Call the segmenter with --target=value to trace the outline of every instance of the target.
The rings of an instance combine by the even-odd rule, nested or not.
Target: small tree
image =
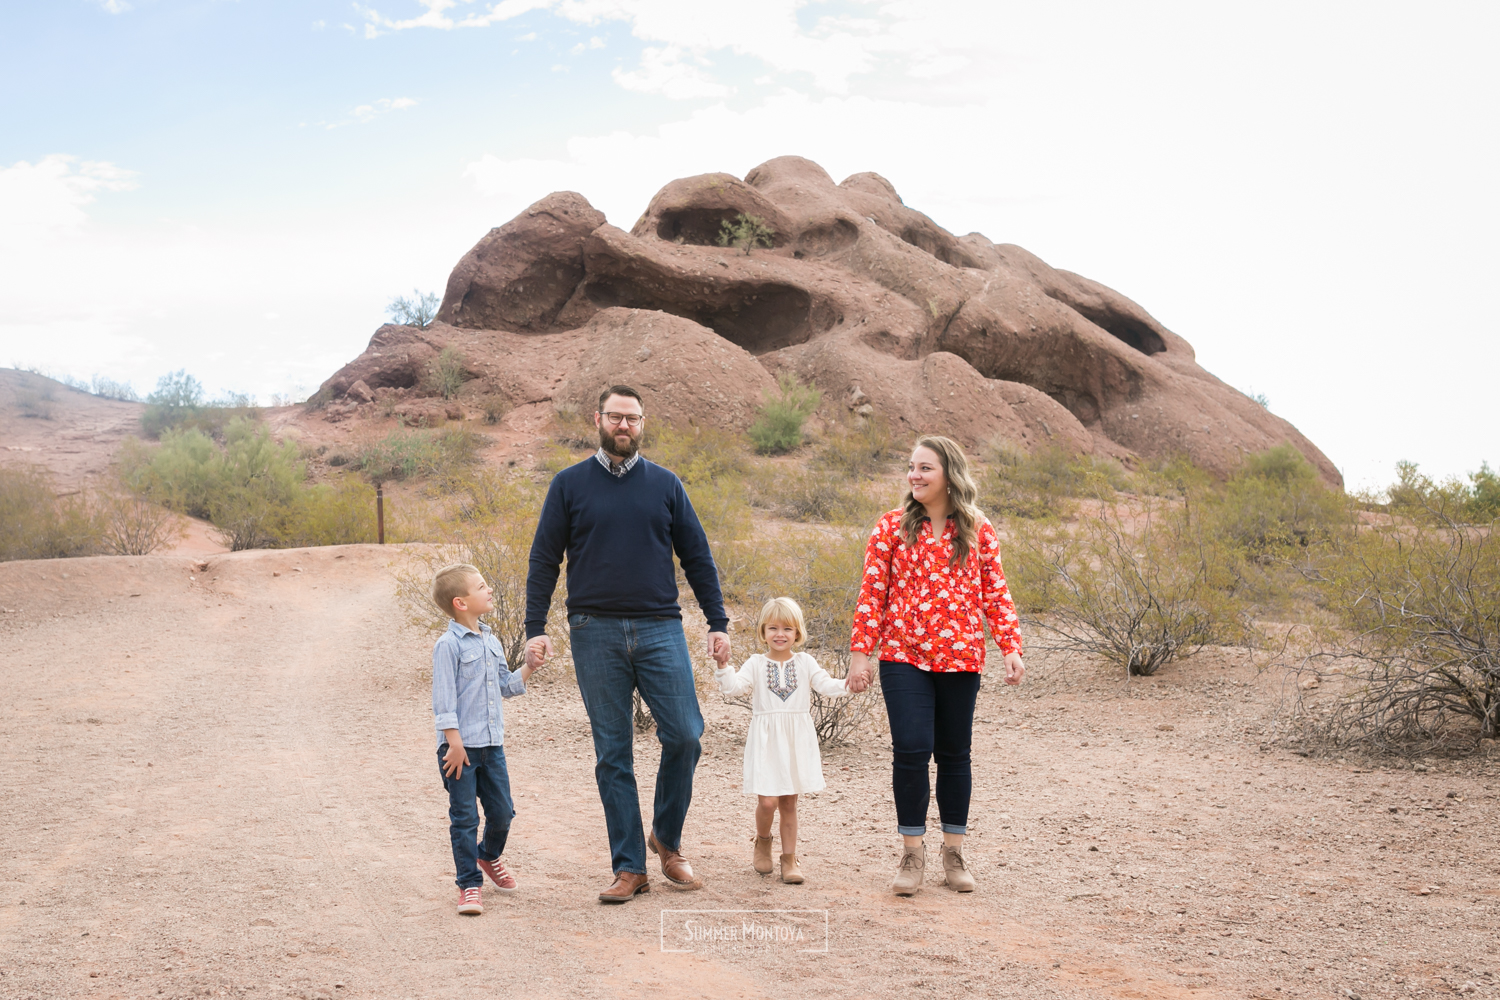
[[[391,301],[387,308],[388,313],[394,323],[425,328],[432,322],[436,315],[440,302],[439,296],[434,293],[423,293],[413,288],[413,295],[410,299],[398,296]]]
[[[719,234],[717,238],[718,245],[722,247],[737,247],[748,256],[756,245],[771,248],[774,244],[775,230],[765,225],[763,218],[738,212],[733,220],[726,219],[721,221]]]
[[[765,401],[747,433],[757,450],[764,454],[778,454],[794,450],[804,442],[803,424],[821,402],[822,393],[813,386],[801,384],[790,375],[781,377],[777,395]]]

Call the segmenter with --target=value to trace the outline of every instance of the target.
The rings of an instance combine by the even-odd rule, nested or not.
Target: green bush
[[[222,438],[226,427],[232,420],[256,416],[253,398],[245,394],[229,393],[214,402],[207,401],[201,383],[182,369],[160,377],[155,390],[148,395],[141,419],[143,433],[149,438],[158,438],[167,431],[175,429],[197,429],[215,439]]]
[[[1217,532],[1240,549],[1252,560],[1263,564],[1286,557],[1328,541],[1333,533],[1350,525],[1352,519],[1345,496],[1324,484],[1314,467],[1292,446],[1284,444],[1248,457],[1242,469],[1224,485],[1222,492],[1206,491],[1200,495]]]
[[[1333,627],[1319,630],[1312,661],[1324,663],[1323,670],[1347,675],[1339,698],[1326,712],[1303,716],[1307,731],[1332,743],[1406,755],[1448,748],[1476,748],[1479,738],[1500,738],[1500,538],[1493,524],[1474,528],[1431,507],[1423,521],[1394,523],[1336,537],[1333,557],[1324,562],[1321,587]]]
[[[774,243],[775,230],[765,225],[762,217],[738,213],[733,220],[722,220],[717,240],[719,246],[724,247],[732,246],[742,250],[748,256],[755,246],[773,247]]]
[[[791,451],[801,446],[804,440],[803,425],[821,402],[822,393],[813,386],[800,384],[792,376],[783,376],[779,381],[778,393],[759,408],[757,417],[748,430],[748,435],[757,450],[763,454],[779,454]]]
[[[452,346],[444,348],[430,364],[424,384],[428,391],[446,400],[457,398],[464,383],[469,377],[466,367],[466,359],[462,352]]]
[[[1121,668],[1128,676],[1153,674],[1167,663],[1207,645],[1243,643],[1252,637],[1238,591],[1237,554],[1209,531],[1209,524],[1189,507],[1160,502],[1126,510],[1105,506],[1096,516],[1080,519],[1075,525],[1011,522],[1013,537],[1007,548],[1008,578],[1025,623],[1051,648],[1096,655]]]
[[[1448,520],[1470,523],[1487,523],[1500,515],[1500,477],[1483,462],[1480,471],[1470,475],[1468,484],[1453,476],[1440,483],[1420,473],[1418,464],[1407,461],[1397,462],[1398,480],[1385,491],[1385,507],[1394,513],[1426,523],[1443,523]]]
[[[1130,482],[1123,469],[1111,460],[1077,455],[1055,446],[1031,454],[1002,439],[991,443],[985,454],[986,468],[979,478],[980,504],[997,517],[1014,516],[1031,519],[1044,519],[1064,516],[1073,510],[1073,499],[1081,497],[1110,498],[1116,491],[1127,488]]]
[[[104,550],[102,520],[82,495],[58,496],[50,476],[42,470],[0,466],[0,560],[62,558],[94,554]]]
[[[478,451],[488,441],[485,437],[460,426],[450,426],[435,430],[397,428],[381,440],[369,443],[359,449],[349,466],[362,472],[373,482],[400,481],[420,475],[446,477],[477,461]]]
[[[817,458],[818,464],[830,471],[851,477],[869,477],[885,470],[895,454],[895,446],[888,422],[877,416],[841,422],[832,427],[819,447]]]

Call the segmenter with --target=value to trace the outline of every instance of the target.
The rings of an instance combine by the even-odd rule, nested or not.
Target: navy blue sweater
[[[706,536],[680,480],[675,474],[641,457],[626,475],[616,478],[593,456],[555,475],[545,499],[530,554],[525,625],[528,638],[543,634],[563,556],[567,556],[567,612],[613,617],[681,617],[673,558],[674,551],[712,631],[728,631],[717,571]]]

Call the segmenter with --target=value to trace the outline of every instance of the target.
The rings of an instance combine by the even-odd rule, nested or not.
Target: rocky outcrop
[[[892,185],[877,174],[861,172],[838,184],[811,160],[783,156],[756,167],[743,179],[714,173],[673,181],[660,191],[628,233],[611,225],[578,193],[554,193],[488,235],[457,264],[432,328],[382,327],[366,353],[327,382],[329,397],[349,395],[358,381],[377,395],[382,386],[416,386],[431,354],[450,342],[463,349],[475,376],[517,399],[585,405],[606,383],[623,380],[641,384],[654,414],[716,425],[741,426],[778,374],[792,374],[824,389],[825,407],[881,415],[901,433],[945,432],[973,445],[1001,436],[1026,450],[1053,446],[1120,457],[1185,455],[1217,473],[1229,474],[1247,453],[1290,441],[1334,484],[1342,482],[1333,464],[1294,427],[1197,366],[1192,347],[1128,298],[1087,278],[1054,268],[1019,247],[991,242],[979,234],[956,237],[904,204]],[[748,253],[716,245],[721,224],[741,213],[759,217],[775,231],[773,247]]]

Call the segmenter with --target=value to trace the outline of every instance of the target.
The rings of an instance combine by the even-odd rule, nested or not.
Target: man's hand
[[[527,642],[525,649],[525,666],[534,671],[544,665],[548,658],[553,655],[554,650],[550,638],[544,634],[534,637]]]
[[[723,669],[727,664],[731,655],[730,639],[727,633],[721,632],[709,632],[707,639],[708,655],[717,662],[719,668]]]
[[[442,770],[447,777],[457,778],[461,775],[462,769],[470,764],[465,748],[458,737],[456,730],[445,731],[445,736],[449,742],[449,747],[444,757]],[[447,733],[452,733],[451,737],[447,737]]]
[[[846,689],[853,694],[858,694],[866,689],[873,678],[873,672],[868,655],[860,652],[851,652],[851,665],[846,680]]]
[[[1022,681],[1025,671],[1023,660],[1021,654],[1013,652],[1005,655],[1004,660],[1006,669],[1004,681],[1007,685],[1017,685]]]

